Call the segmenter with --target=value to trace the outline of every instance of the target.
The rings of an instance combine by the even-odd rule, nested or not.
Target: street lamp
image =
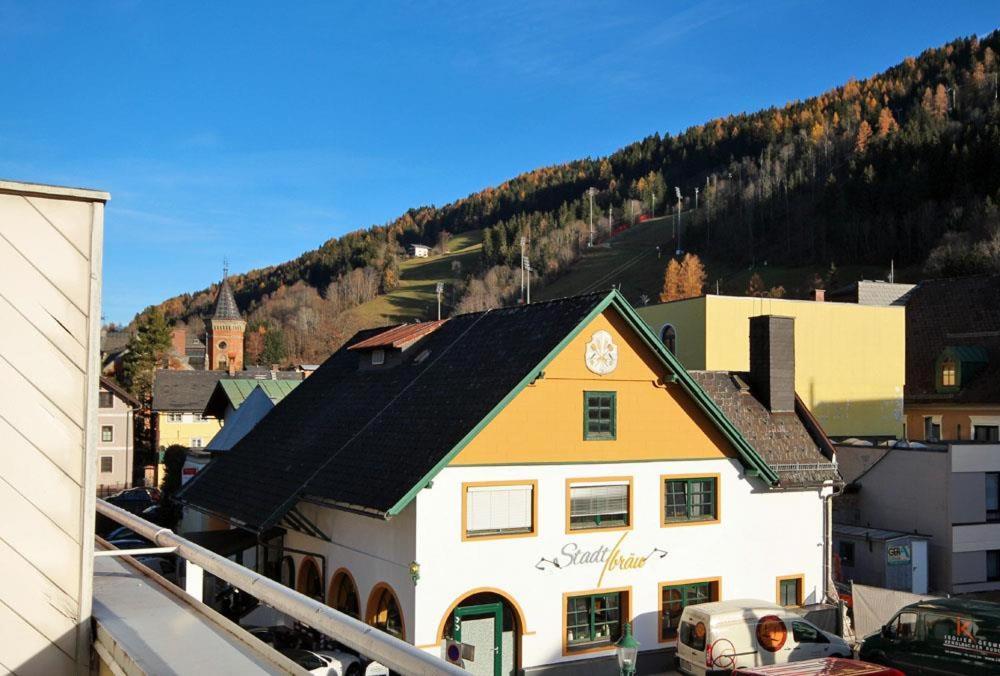
[[[615,644],[617,657],[621,676],[634,676],[636,669],[638,650],[640,646],[639,642],[633,638],[630,623],[626,622],[624,626],[624,633],[621,639]]]

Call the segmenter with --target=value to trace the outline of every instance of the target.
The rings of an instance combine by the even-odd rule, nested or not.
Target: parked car
[[[134,488],[126,489],[106,498],[106,501],[112,504],[135,514],[140,514],[144,510],[160,502],[161,495],[159,490],[153,487],[136,487]]]
[[[904,607],[878,632],[865,638],[860,650],[861,659],[898,668],[910,676],[929,674],[975,674],[1000,673],[1000,603],[956,598],[923,601]]]
[[[776,665],[738,669],[734,672],[732,676],[907,676],[902,672],[893,668],[850,659],[838,658],[824,658],[820,659]]]
[[[337,650],[321,650],[285,649],[280,652],[313,674],[320,676],[386,676],[389,672],[385,667],[376,662],[369,663],[365,669],[362,661],[357,655]]]
[[[751,599],[695,604],[685,608],[682,614],[678,634],[678,666],[681,672],[697,676],[728,673],[735,669],[802,661],[827,657],[852,657],[852,648],[840,637],[822,630],[804,618],[772,603]]]

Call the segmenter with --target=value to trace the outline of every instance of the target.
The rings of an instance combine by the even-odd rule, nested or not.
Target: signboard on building
[[[887,557],[887,561],[889,565],[909,565],[911,561],[911,548],[909,544],[891,544],[886,547]]]

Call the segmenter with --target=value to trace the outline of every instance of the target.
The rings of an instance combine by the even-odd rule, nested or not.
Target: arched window
[[[349,572],[345,569],[341,569],[334,574],[329,587],[328,604],[331,607],[355,618],[360,620],[360,612],[357,588]]]
[[[322,602],[323,598],[323,581],[318,567],[314,559],[307,557],[302,562],[298,574],[297,591]]]
[[[294,588],[295,580],[295,566],[294,561],[291,556],[284,556],[281,561],[280,566],[280,576],[279,581],[285,586],[289,588]]]
[[[675,328],[670,324],[665,324],[662,328],[660,333],[661,341],[669,352],[676,355],[676,341],[677,337]]]
[[[384,583],[379,583],[373,590],[370,596],[367,610],[368,624],[398,638],[405,640],[405,635],[401,610],[396,596],[391,587]]]

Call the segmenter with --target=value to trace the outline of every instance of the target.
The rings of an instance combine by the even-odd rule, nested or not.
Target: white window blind
[[[597,484],[583,483],[570,486],[570,530],[624,526],[629,524],[629,485],[627,481],[614,481]]]
[[[466,498],[466,522],[467,532],[471,535],[524,532],[531,531],[532,525],[533,486],[528,484],[516,485],[468,487]]]

